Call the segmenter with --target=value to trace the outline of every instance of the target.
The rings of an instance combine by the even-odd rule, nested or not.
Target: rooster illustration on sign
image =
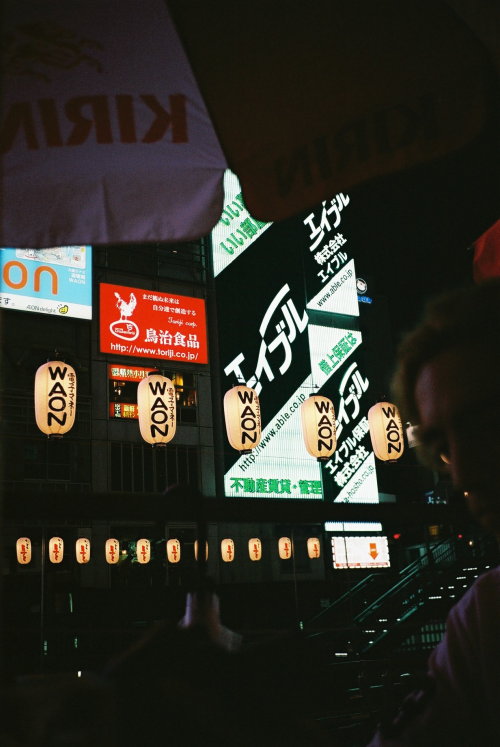
[[[139,332],[138,326],[130,319],[137,305],[137,300],[135,294],[131,291],[128,302],[119,295],[115,290],[114,294],[117,299],[116,306],[120,313],[120,319],[111,323],[109,328],[112,334],[122,339],[134,341],[138,336]]]
[[[114,292],[117,299],[116,305],[120,312],[120,322],[132,316],[134,310],[137,304],[136,296],[132,291],[130,294],[129,301],[127,302],[123,299],[121,297],[118,292]]]

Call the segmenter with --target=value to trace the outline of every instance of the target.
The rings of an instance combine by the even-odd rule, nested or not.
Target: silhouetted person
[[[456,490],[463,494],[473,516],[488,530],[500,538],[500,280],[493,280],[475,287],[446,294],[430,304],[423,322],[401,344],[394,384],[395,398],[405,420],[418,424],[421,457],[435,468],[448,470]],[[395,718],[381,727],[369,746],[411,745],[417,747],[471,746],[478,747],[500,745],[500,568],[495,568],[479,577],[448,615],[445,637],[430,656],[425,686],[408,698]]]
[[[205,586],[188,593],[185,613],[178,625],[160,624],[151,629],[138,643],[108,665],[104,674],[105,680],[115,688],[116,734],[118,744],[149,744],[161,738],[167,743],[193,747],[204,745],[233,744],[239,747],[277,747],[281,744],[294,747],[334,747],[308,713],[308,697],[312,686],[300,647],[294,639],[285,636],[265,644],[240,650],[240,636],[224,627],[220,622],[218,598],[206,579]]]

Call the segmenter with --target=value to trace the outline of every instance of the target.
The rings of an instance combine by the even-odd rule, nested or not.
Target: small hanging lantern
[[[198,560],[198,540],[195,540],[194,545],[194,555],[196,560]],[[209,559],[208,558],[208,540],[205,544],[205,560]]]
[[[49,541],[49,559],[51,563],[57,564],[62,562],[64,554],[64,543],[61,537],[52,537]]]
[[[286,537],[281,537],[278,543],[279,557],[282,559],[290,559],[292,556],[292,544],[290,538]]]
[[[181,558],[181,547],[179,539],[168,539],[166,548],[167,552],[167,558],[170,563],[178,563]]]
[[[87,564],[90,559],[90,540],[87,538],[80,538],[76,540],[75,549],[76,555],[76,559],[79,564]]]
[[[116,564],[119,562],[120,550],[119,541],[114,538],[109,538],[105,544],[105,559],[108,564]]]
[[[74,426],[76,407],[76,391],[77,387],[75,370],[69,365],[60,361],[50,361],[39,367],[35,376],[35,386],[34,391],[36,424],[41,431],[48,436],[59,437],[68,432]]]
[[[230,444],[233,448],[243,454],[249,453],[259,444],[261,436],[261,421],[260,402],[257,394],[254,389],[241,385],[237,385],[224,394],[224,409],[227,437]]]
[[[32,556],[31,545],[31,540],[26,537],[17,538],[16,547],[17,560],[19,564],[30,564]]]
[[[321,548],[319,538],[314,537],[310,537],[307,541],[307,545],[308,557],[312,559],[320,557],[321,552]]]
[[[403,428],[398,408],[394,404],[384,401],[376,404],[371,407],[368,413],[368,419],[372,446],[376,457],[382,461],[393,462],[400,458],[404,451]]]
[[[336,426],[334,406],[330,399],[321,395],[312,395],[301,404],[301,417],[303,438],[308,453],[319,461],[326,461],[334,452],[336,448]]]
[[[174,437],[176,430],[176,406],[175,389],[171,380],[159,374],[152,374],[141,380],[137,390],[138,416],[140,432],[143,439],[153,445],[165,445]]]
[[[248,542],[248,548],[249,556],[252,561],[257,561],[261,560],[262,554],[262,544],[260,538],[251,538]]]
[[[231,562],[234,560],[235,548],[234,541],[230,538],[226,538],[221,541],[221,557],[224,562]]]
[[[151,556],[151,544],[149,539],[142,538],[138,540],[136,546],[136,553],[137,561],[141,564],[146,564],[150,562]]]

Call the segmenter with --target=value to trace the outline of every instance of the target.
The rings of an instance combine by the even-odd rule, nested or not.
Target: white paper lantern
[[[319,538],[313,537],[309,537],[307,543],[308,557],[312,559],[320,557],[321,552],[321,548]]]
[[[233,562],[235,553],[235,548],[234,541],[230,538],[226,538],[221,541],[221,556],[224,562]]]
[[[312,395],[301,404],[301,417],[303,438],[308,453],[319,461],[327,460],[334,452],[336,448],[336,427],[334,406],[330,399],[321,395]]]
[[[404,451],[404,447],[403,428],[398,408],[394,404],[384,401],[376,404],[371,407],[368,413],[368,419],[372,446],[376,457],[381,460],[390,462],[395,461],[400,458]]]
[[[248,453],[258,446],[261,436],[261,420],[260,401],[254,389],[239,384],[227,392],[224,397],[224,409],[227,437],[231,447],[244,454]]]
[[[50,361],[39,367],[35,376],[35,387],[34,391],[36,424],[43,433],[49,436],[61,436],[69,431],[74,424],[76,409],[76,393],[77,389],[76,374],[72,366],[60,361]]]
[[[105,544],[105,559],[108,564],[118,564],[119,560],[120,550],[119,541],[114,538],[109,538]]]
[[[22,537],[17,539],[16,544],[16,550],[17,560],[19,564],[30,564],[32,557],[31,540],[26,537]]]
[[[282,559],[290,559],[292,556],[292,544],[290,538],[286,537],[281,537],[278,543],[279,557]]]
[[[166,548],[167,552],[167,558],[170,563],[178,563],[181,558],[181,548],[180,541],[174,538],[168,540]]]
[[[57,564],[62,562],[64,554],[64,543],[61,537],[52,537],[49,541],[49,559],[51,563]]]
[[[151,556],[151,544],[149,539],[142,538],[138,540],[136,546],[136,553],[137,561],[141,564],[146,564],[150,562]]]
[[[251,538],[248,542],[248,548],[249,556],[252,561],[260,561],[262,557],[262,544],[260,538]]]
[[[176,431],[176,405],[175,388],[171,380],[159,374],[148,375],[148,376],[140,381],[137,391],[138,413],[139,427],[142,438],[149,444],[165,444],[172,440]]]
[[[198,540],[195,540],[194,545],[194,555],[196,560],[198,560]],[[208,540],[205,544],[205,560],[209,559],[208,558]]]
[[[87,564],[90,559],[90,539],[82,537],[76,540],[75,549],[76,559],[79,564]]]

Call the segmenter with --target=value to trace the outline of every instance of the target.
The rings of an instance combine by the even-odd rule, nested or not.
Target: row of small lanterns
[[[29,537],[20,537],[16,543],[16,552],[18,564],[27,565],[32,561],[32,544]],[[64,556],[64,540],[60,537],[52,537],[48,543],[48,555],[50,563],[57,564],[62,563]],[[75,541],[75,553],[76,561],[80,564],[86,564],[90,561],[91,551],[91,541],[83,536]],[[114,565],[119,563],[120,555],[120,542],[114,538],[108,538],[105,543],[105,559],[108,564]],[[149,539],[143,538],[136,542],[136,558],[138,563],[143,564],[149,563],[151,559],[151,543]],[[166,558],[171,564],[179,563],[181,558],[181,542],[176,538],[166,541]],[[232,562],[235,557],[235,544],[233,539],[225,538],[220,543],[220,549],[221,557],[224,562]],[[278,552],[280,559],[287,560],[293,556],[293,543],[289,537],[281,537],[278,541]],[[248,542],[248,556],[253,561],[259,561],[262,557],[262,541],[258,538],[250,538]],[[319,538],[311,537],[307,539],[307,549],[309,558],[314,559],[321,557],[321,547]],[[194,544],[194,558],[198,560],[198,540]],[[204,559],[208,559],[208,542],[206,542]]]
[[[38,368],[35,378],[35,414],[37,426],[47,436],[61,436],[69,431],[74,424],[76,409],[76,373],[71,366],[61,361],[49,361]],[[171,380],[161,374],[150,374],[138,384],[137,398],[139,427],[142,438],[151,445],[166,444],[174,437],[176,429],[176,407],[175,388]],[[228,441],[233,448],[243,454],[250,452],[259,445],[261,437],[261,413],[259,397],[254,389],[238,384],[224,395],[224,412]],[[334,406],[330,399],[322,395],[312,395],[301,404],[301,418],[303,438],[308,453],[320,461],[330,458],[336,448],[336,422]],[[369,409],[368,418],[372,446],[376,457],[383,461],[396,461],[404,451],[403,427],[397,407],[389,402],[378,402]]]

